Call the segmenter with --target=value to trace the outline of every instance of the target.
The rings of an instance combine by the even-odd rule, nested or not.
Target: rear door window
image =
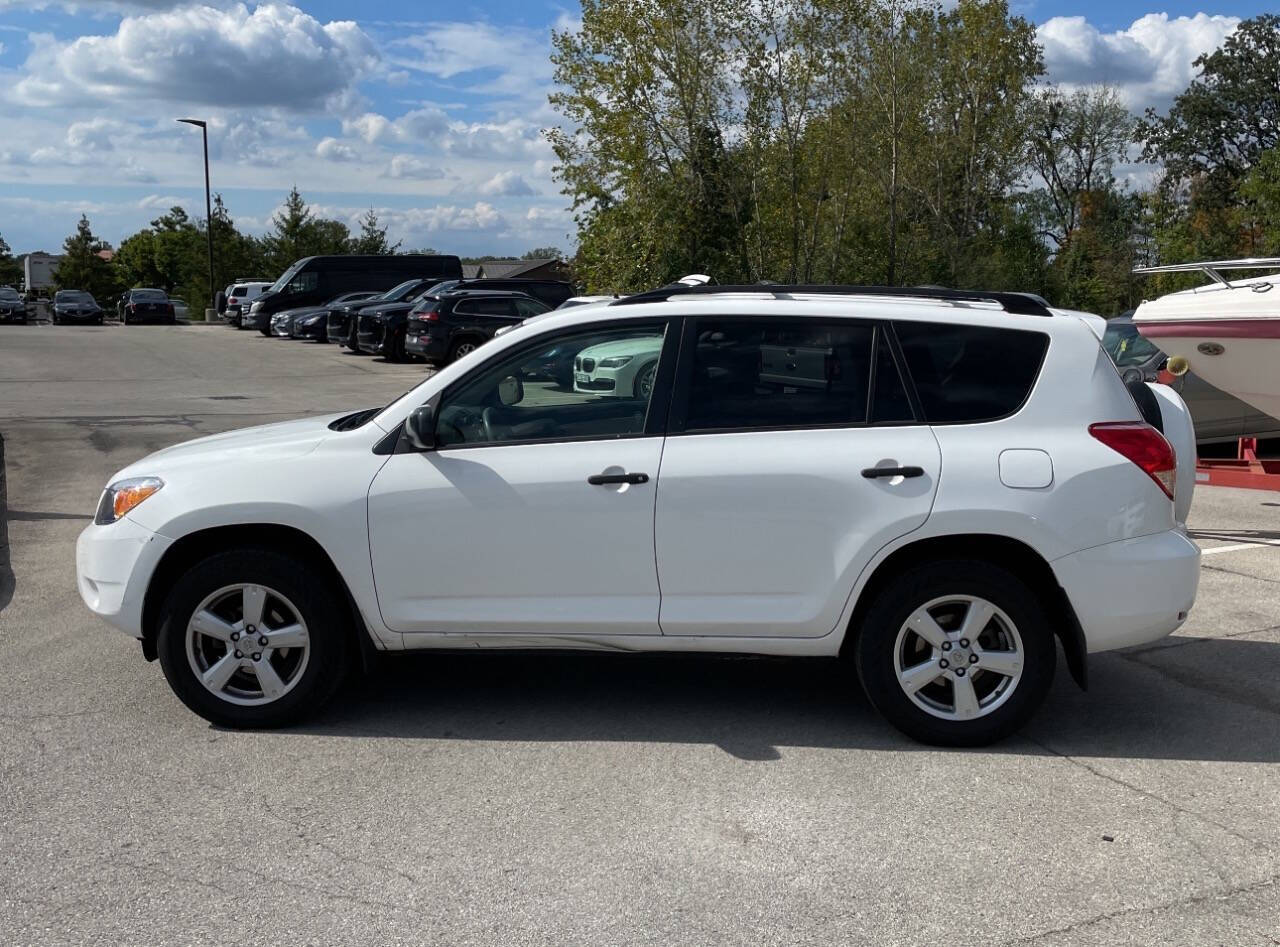
[[[893,324],[927,421],[934,424],[973,423],[999,419],[1014,414],[1025,403],[1037,378],[1048,346],[1048,335],[1035,331],[940,323],[899,321]]]
[[[906,394],[888,348],[883,369],[876,358],[876,324],[856,321],[740,319],[696,319],[684,428],[689,432],[864,425],[871,419],[912,421]],[[876,397],[884,400],[883,408],[871,409]]]

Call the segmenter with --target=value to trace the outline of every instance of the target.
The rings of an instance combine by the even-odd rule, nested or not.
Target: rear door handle
[[[911,478],[924,476],[924,469],[918,466],[899,466],[895,467],[876,467],[866,468],[861,471],[862,476],[869,479],[888,477],[898,477]]]
[[[645,473],[624,473],[622,474],[598,474],[589,476],[586,481],[592,485],[642,484],[648,482],[649,476]]]

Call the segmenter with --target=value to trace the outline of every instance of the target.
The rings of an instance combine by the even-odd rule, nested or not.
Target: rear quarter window
[[[969,423],[996,420],[1014,414],[1025,402],[1039,374],[1049,342],[1047,334],[1028,330],[995,328],[941,323],[895,322],[895,329],[927,421],[934,424]]]

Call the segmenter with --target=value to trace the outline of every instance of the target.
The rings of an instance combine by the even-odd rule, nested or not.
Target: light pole
[[[208,149],[207,124],[204,120],[185,118],[176,121],[198,127],[202,130],[204,155],[204,170],[206,190],[206,229],[208,241],[208,253],[210,304],[210,308],[216,308],[216,290],[214,272],[214,264],[210,183]]]

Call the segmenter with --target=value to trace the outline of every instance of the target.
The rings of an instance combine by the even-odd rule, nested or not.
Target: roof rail
[[[788,285],[766,283],[743,285],[698,285],[674,284],[624,297],[610,304],[614,306],[662,301],[679,296],[698,296],[747,293],[770,294],[782,298],[798,295],[872,296],[935,300],[955,302],[983,302],[999,304],[1009,314],[1041,316],[1049,317],[1053,314],[1044,303],[1031,295],[1017,292],[945,289],[928,287],[897,287],[811,284]]]
[[[1249,258],[1230,260],[1206,261],[1133,268],[1133,273],[1138,274],[1170,273],[1181,272],[1202,272],[1216,282],[1230,288],[1235,287],[1219,272],[1225,270],[1237,270],[1260,269],[1280,270],[1280,258]]]

